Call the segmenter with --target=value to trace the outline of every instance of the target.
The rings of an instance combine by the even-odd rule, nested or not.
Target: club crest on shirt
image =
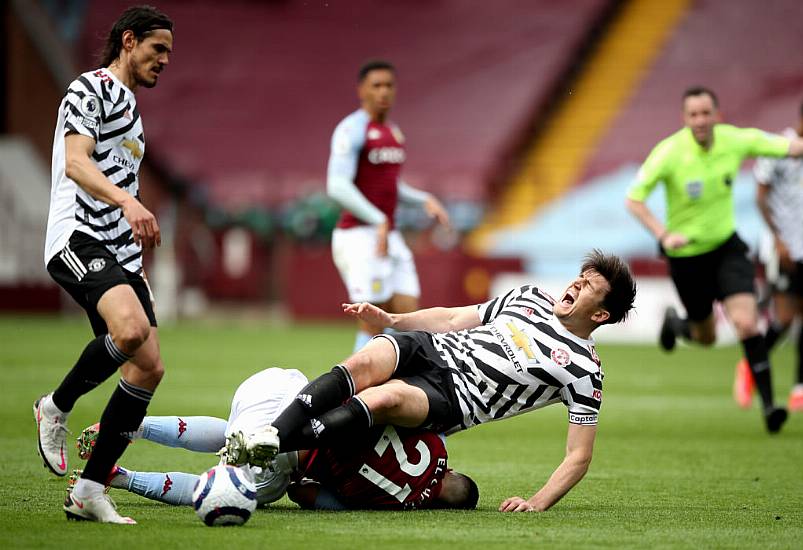
[[[698,199],[701,197],[703,184],[702,181],[696,180],[694,181],[686,182],[686,191],[689,198],[694,199]]]
[[[105,259],[101,258],[94,258],[87,264],[87,269],[92,272],[97,272],[101,271],[105,267],[106,263]]]
[[[568,351],[562,348],[556,348],[551,351],[551,357],[554,362],[560,367],[564,367],[570,363],[570,356]]]
[[[380,130],[375,128],[372,128],[368,130],[367,135],[367,139],[372,140],[380,139],[382,135]]]

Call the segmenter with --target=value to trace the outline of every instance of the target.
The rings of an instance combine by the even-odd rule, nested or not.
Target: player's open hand
[[[500,504],[499,509],[500,512],[532,512],[536,511],[535,507],[531,505],[528,501],[517,496],[513,497],[509,497]]]
[[[160,230],[155,216],[149,211],[135,198],[132,197],[121,205],[124,217],[125,217],[132,229],[132,234],[135,242],[144,248],[148,249],[161,244],[161,239]]]
[[[361,302],[359,303],[343,303],[342,308],[345,313],[373,326],[390,327],[393,323],[393,319],[387,312],[376,306],[367,302]]]
[[[446,227],[450,227],[450,221],[448,213],[438,199],[431,195],[430,195],[424,203],[423,208],[424,206],[425,211],[430,218],[434,218],[438,223]]]

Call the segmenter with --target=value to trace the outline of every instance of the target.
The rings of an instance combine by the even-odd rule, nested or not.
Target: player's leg
[[[131,434],[131,440],[143,439],[172,448],[181,448],[196,452],[205,452],[212,453],[216,452],[225,444],[226,420],[214,417],[204,416],[145,416],[137,431]],[[101,426],[97,423],[84,429],[78,439],[79,454],[82,458],[87,459],[91,456]]]
[[[407,313],[419,310],[420,286],[413,255],[398,230],[390,232],[388,245],[392,268],[390,283],[393,291],[389,302],[387,311],[394,313]]]
[[[172,505],[185,506],[192,504],[192,494],[200,476],[182,472],[139,472],[122,469],[111,479],[110,486],[114,488],[123,489],[146,498]]]
[[[137,431],[144,417],[151,398],[163,375],[164,370],[160,355],[158,334],[148,286],[140,276],[131,274],[129,278],[130,284],[126,292],[106,292],[98,303],[98,311],[105,321],[111,334],[126,334],[124,312],[135,309],[133,304],[137,304],[149,327],[148,336],[135,352],[132,358],[122,365],[122,376],[100,419],[100,431],[92,454],[81,477],[65,503],[65,510],[70,517],[76,515],[81,501],[93,501],[101,494],[109,474],[129,443],[131,434]],[[106,520],[100,517],[87,519]]]
[[[444,366],[427,333],[419,332],[410,332],[375,338],[374,342],[385,340],[393,344],[394,352],[393,363],[398,363],[393,379],[380,385],[370,385],[342,405],[312,419],[289,437],[282,440],[282,450],[304,449],[327,446],[341,445],[362,438],[374,423],[381,424],[390,423],[405,427],[418,427],[424,425],[436,431],[444,431],[458,425],[462,414],[452,384],[450,371]]]
[[[392,293],[391,279],[392,271],[391,259],[387,257],[378,257],[376,253],[377,245],[376,229],[367,226],[345,229],[337,229],[333,232],[332,243],[332,253],[335,264],[346,287],[349,299],[353,303],[368,302],[386,310]],[[382,328],[358,321],[353,351],[359,351],[374,336],[382,332]]]
[[[715,322],[712,305],[716,295],[715,288],[716,283],[711,267],[711,258],[708,254],[696,257],[684,258],[668,258],[670,274],[682,304],[686,310],[687,317],[682,319],[672,307],[666,309],[661,329],[659,341],[662,348],[666,351],[673,350],[678,337],[705,346],[711,346],[716,341]]]
[[[803,411],[803,329],[799,329],[796,340],[796,374],[793,387],[790,393],[788,404],[790,410],[796,412]],[[803,318],[803,262],[795,262],[795,270],[791,278],[790,291],[789,296],[792,307],[790,308],[799,319]]]
[[[360,391],[368,387],[380,384],[388,380],[392,375],[397,363],[396,347],[386,338],[375,338],[364,347],[341,364],[336,366],[329,372],[317,378],[304,387],[272,424],[277,430],[282,443],[282,450],[295,450],[286,448],[284,441],[290,439],[314,418],[340,405]]]
[[[726,313],[731,321],[741,343],[763,405],[763,413],[768,431],[772,433],[779,431],[787,416],[785,409],[775,407],[771,380],[771,365],[764,337],[758,326],[759,316],[754,284],[755,272],[754,265],[747,256],[748,248],[735,234],[729,241],[718,250],[719,256],[715,272],[718,286],[718,299],[722,300]]]

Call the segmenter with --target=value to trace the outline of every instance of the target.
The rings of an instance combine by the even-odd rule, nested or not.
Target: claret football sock
[[[225,439],[226,421],[219,418],[204,416],[146,416],[140,427],[141,438],[170,447],[181,448],[197,452],[216,452],[226,443]]]
[[[272,424],[278,431],[282,441],[302,428],[311,419],[337,407],[355,394],[355,388],[353,380],[345,366],[337,365],[331,371],[320,376],[301,389],[297,396],[277,418]]]
[[[373,424],[373,419],[370,411],[367,406],[360,398],[355,396],[346,403],[317,417],[312,419],[299,430],[286,439],[281,439],[281,448],[282,452],[320,447],[332,447],[346,444],[364,437]]]
[[[774,402],[771,381],[771,372],[769,359],[763,336],[758,335],[742,340],[742,344],[745,356],[748,362],[765,410],[772,408]]]
[[[53,400],[59,409],[65,412],[71,411],[76,401],[83,395],[87,393],[106,380],[117,371],[120,366],[131,358],[119,350],[108,333],[97,337],[87,345],[76,363],[53,394]]]
[[[100,483],[105,483],[112,469],[130,442],[130,434],[137,431],[144,417],[153,392],[133,385],[121,378],[118,385],[112,395],[101,417],[99,433],[92,454],[85,467],[82,477]]]

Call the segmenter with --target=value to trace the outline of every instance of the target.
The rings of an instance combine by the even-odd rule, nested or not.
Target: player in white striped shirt
[[[803,221],[803,160],[796,158],[775,159],[760,158],[754,168],[754,176],[758,183],[757,202],[763,217],[772,235],[773,247],[765,266],[767,279],[771,286],[773,303],[772,320],[765,336],[767,350],[771,349],[791,325],[794,319],[803,315]],[[797,361],[795,384],[790,393],[788,407],[790,411],[803,411],[803,332],[799,332],[796,339]],[[797,128],[786,128],[782,134],[792,140],[803,135],[803,103],[801,103]],[[740,405],[749,406],[751,399],[750,385],[743,382],[735,387],[742,390],[737,396]],[[741,370],[742,381],[749,375],[749,371]]]
[[[602,393],[602,370],[590,334],[600,325],[622,321],[633,306],[636,288],[628,267],[621,259],[594,251],[586,257],[580,273],[557,302],[534,286],[524,286],[483,304],[453,308],[434,308],[403,314],[389,314],[368,303],[344,304],[344,312],[377,325],[401,331],[377,336],[359,352],[306,386],[267,431],[254,435],[247,445],[252,462],[258,465],[278,451],[330,446],[363,436],[373,423],[423,428],[452,433],[485,422],[505,418],[562,401],[568,410],[567,456],[543,487],[530,498],[510,497],[499,506],[501,511],[542,511],[552,506],[584,476],[591,460]]]
[[[96,338],[87,344],[75,365],[55,390],[34,403],[39,451],[46,467],[61,477],[67,472],[66,420],[76,401],[121,369],[122,376],[101,417],[102,433],[80,480],[64,502],[67,518],[121,524],[136,523],[130,518],[120,516],[104,492],[104,482],[129,442],[125,434],[135,432],[163,375],[152,297],[142,269],[142,250],[160,245],[159,226],[153,214],[140,203],[138,173],[145,146],[143,129],[134,94],[138,87],[152,88],[168,63],[173,44],[173,23],[166,15],[147,5],[127,9],[115,23],[108,36],[101,68],[83,74],[70,84],[59,108],[54,141],[52,165],[52,188],[44,259],[49,273],[86,311]]]

